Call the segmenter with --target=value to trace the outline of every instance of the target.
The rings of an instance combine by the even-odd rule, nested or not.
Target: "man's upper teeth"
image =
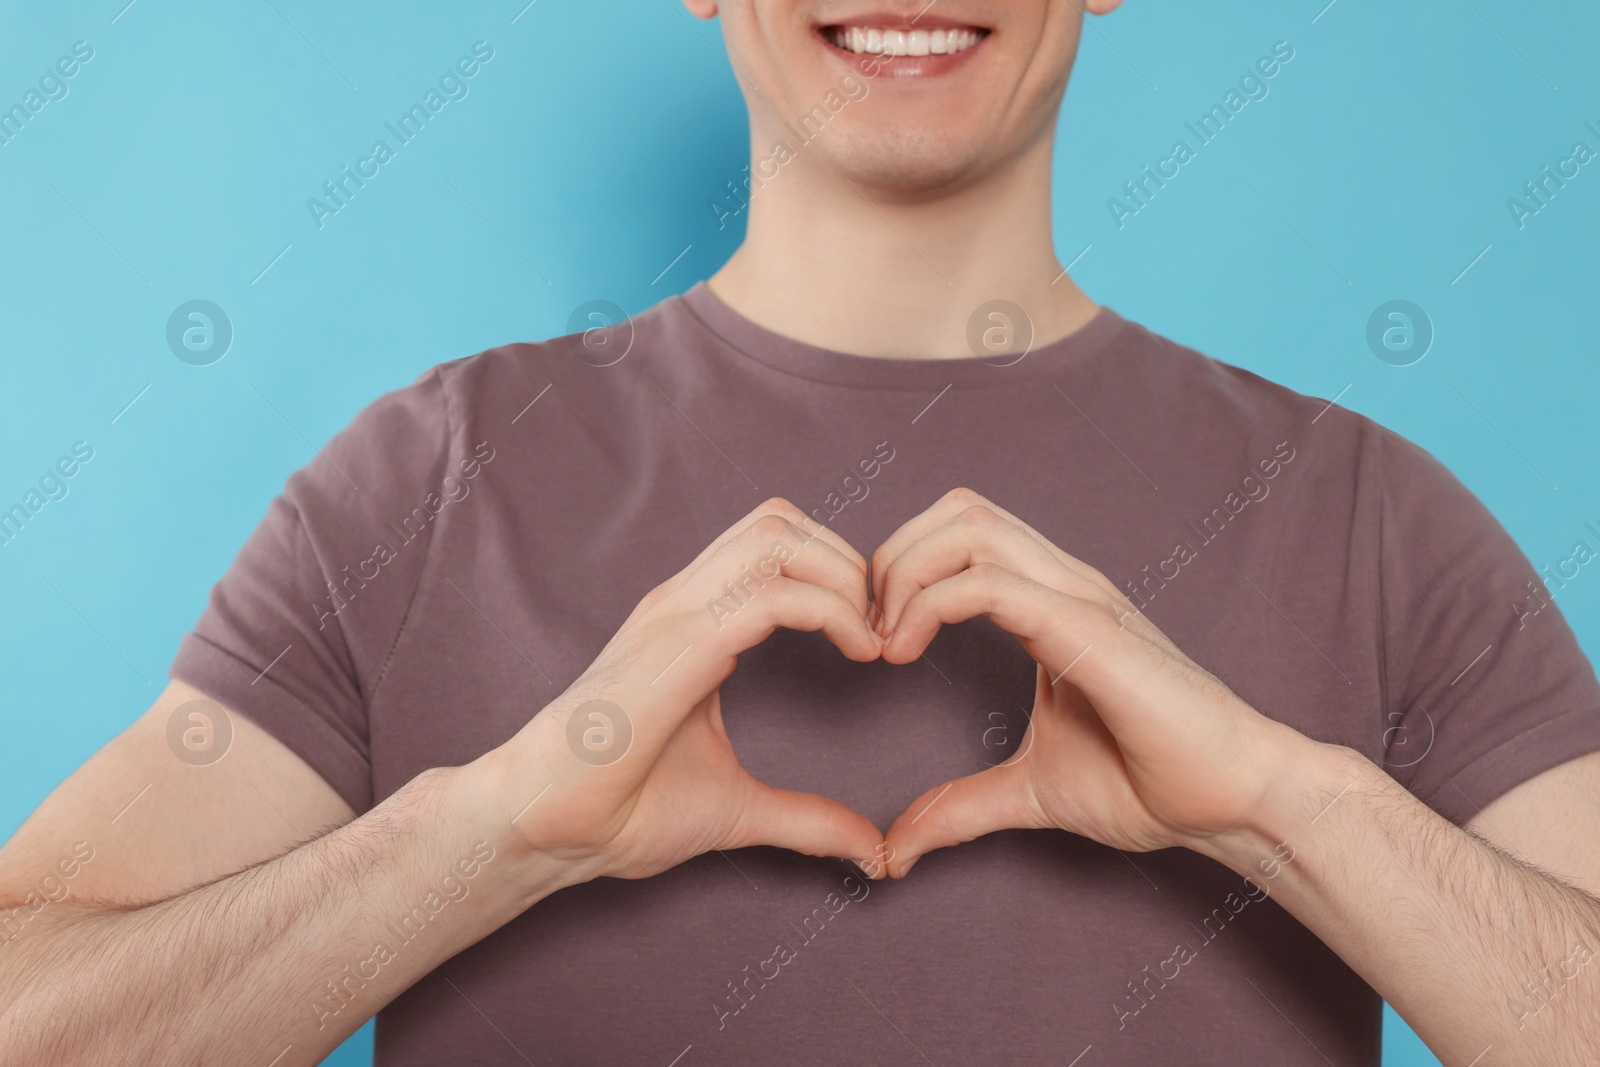
[[[961,52],[977,43],[981,36],[977,31],[968,29],[903,30],[873,27],[852,26],[833,28],[831,35],[833,43],[844,49],[857,53],[881,54],[891,56],[916,56],[950,54]]]

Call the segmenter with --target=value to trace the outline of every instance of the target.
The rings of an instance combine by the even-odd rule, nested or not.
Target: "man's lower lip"
[[[991,34],[987,34],[971,46],[956,54],[916,56],[888,56],[868,52],[856,53],[833,44],[817,29],[813,35],[821,47],[865,76],[910,79],[934,77],[950,73],[967,63],[974,54],[983,50]]]

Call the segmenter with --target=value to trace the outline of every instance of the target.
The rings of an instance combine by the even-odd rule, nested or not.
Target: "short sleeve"
[[[449,457],[450,428],[440,369],[435,367],[409,386],[371,403],[306,466],[293,474],[217,585],[193,631],[184,636],[169,673],[260,725],[308,763],[359,813],[373,806],[367,706],[384,673],[420,580]]]
[[[1384,669],[1386,769],[1426,803],[1456,824],[1466,824],[1485,806],[1524,781],[1572,759],[1600,749],[1600,683],[1558,607],[1560,579],[1545,580],[1483,504],[1428,452],[1387,430],[1378,431],[1382,489],[1380,547]]]

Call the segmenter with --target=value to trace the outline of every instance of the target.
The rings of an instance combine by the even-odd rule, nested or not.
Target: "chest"
[[[547,440],[507,444],[490,480],[439,528],[387,677],[372,704],[370,723],[376,796],[385,795],[428,766],[465,763],[505,740],[582,674],[646,591],[684,566],[732,522],[771,494],[787,498],[870,557],[877,544],[955,485],[968,485],[1017,514],[1057,545],[1105,574],[1183,650],[1265,714],[1372,754],[1380,751],[1384,726],[1378,691],[1375,577],[1360,566],[1361,549],[1309,520],[1292,461],[1271,480],[1241,481],[1255,465],[1234,456],[1124,455],[1089,426],[1030,417],[988,421],[970,437],[884,426],[880,415],[836,410],[824,427],[774,413],[729,433],[744,449],[727,455],[707,436],[697,444],[664,427],[651,434],[653,448],[619,447],[574,430],[559,451]],[[723,713],[735,749],[752,772],[776,785],[828,793],[885,825],[921,788],[1004,759],[1022,738],[1034,686],[1033,662],[1011,636],[982,617],[945,628],[918,662],[903,666],[847,662],[821,635],[781,631],[745,654],[723,689]]]

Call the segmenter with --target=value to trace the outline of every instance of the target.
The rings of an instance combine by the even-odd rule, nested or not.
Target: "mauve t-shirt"
[[[839,353],[784,338],[738,315],[701,284],[604,334],[506,346],[442,365],[370,405],[287,485],[219,584],[170,671],[281,738],[360,813],[430,766],[463,764],[504,741],[583,672],[642,596],[763,499],[785,496],[867,555],[897,527],[957,485],[978,490],[1123,587],[1175,643],[1263,714],[1363,753],[1456,824],[1524,780],[1600,747],[1600,686],[1536,572],[1488,511],[1429,453],[1362,417],[1195,353],[1103,308],[1081,331],[1016,359],[888,360]],[[1130,855],[1063,832],[1006,831],[927,855],[903,883],[865,883],[848,864],[763,847],[702,856],[647,881],[602,879],[562,890],[417,982],[378,1016],[377,1064],[731,1065],[890,1064],[1378,1064],[1380,997],[1260,887],[1186,849]],[[835,796],[883,827],[926,788],[1001,760],[1017,746],[1035,688],[1032,662],[1012,637],[982,618],[944,629],[915,664],[849,663],[819,635],[782,631],[744,655],[722,691],[726,727],[740,760],[766,782]]]

